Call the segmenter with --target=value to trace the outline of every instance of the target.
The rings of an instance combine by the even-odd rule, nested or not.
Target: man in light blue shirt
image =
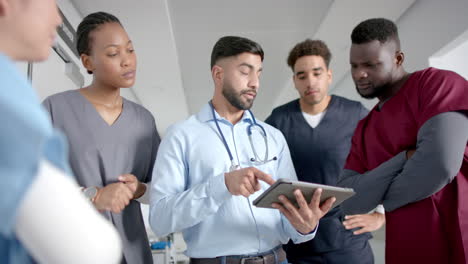
[[[335,199],[331,198],[320,206],[320,191],[316,192],[311,201],[306,201],[299,190],[294,193],[300,207],[296,207],[283,196],[280,204],[273,204],[279,210],[254,207],[252,202],[278,178],[297,179],[286,142],[280,131],[262,122],[257,121],[249,110],[254,102],[259,86],[259,77],[262,69],[263,51],[260,45],[248,39],[237,37],[222,37],[214,46],[211,58],[211,70],[215,88],[213,99],[203,107],[199,113],[171,127],[160,145],[153,173],[153,180],[151,192],[150,223],[156,235],[163,236],[173,232],[182,231],[187,245],[186,253],[191,259],[192,263],[259,263],[287,263],[281,245],[291,239],[297,244],[314,238],[319,219],[328,212]]]

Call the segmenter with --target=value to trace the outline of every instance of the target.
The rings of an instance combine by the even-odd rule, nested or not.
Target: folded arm
[[[404,151],[374,169],[363,174],[360,174],[356,171],[345,169],[342,173],[338,182],[338,186],[343,187],[353,188],[356,194],[342,203],[341,207],[346,214],[360,214],[367,213],[381,204],[387,190],[393,179],[402,169],[406,161],[406,151]]]
[[[418,133],[416,150],[409,160],[405,164],[402,172],[393,179],[383,199],[383,204],[387,211],[391,211],[410,203],[418,201],[428,197],[437,192],[452,181],[459,171],[461,167],[465,150],[467,145],[468,135],[468,118],[465,113],[457,112],[447,112],[435,116],[428,120],[421,128]]]

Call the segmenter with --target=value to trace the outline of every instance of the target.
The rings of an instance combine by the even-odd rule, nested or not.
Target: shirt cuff
[[[296,244],[301,243],[314,239],[317,231],[318,229],[319,224],[318,222],[316,226],[310,233],[306,234],[303,234],[300,232],[296,230],[297,235],[294,242]]]
[[[281,216],[286,223],[286,229],[290,237],[294,244],[297,244],[305,242],[310,240],[314,238],[317,232],[319,225],[319,221],[313,230],[309,233],[307,234],[303,234],[296,230],[283,214],[281,214]]]
[[[297,231],[301,236],[313,235],[312,234],[315,236],[315,234],[318,228],[319,223],[317,223],[317,224],[313,230],[307,234],[302,234],[301,232]]]
[[[216,201],[224,201],[231,197],[232,196],[227,187],[225,183],[224,173],[219,176],[212,177],[209,182],[209,188],[208,193],[209,191],[209,196]]]
[[[385,209],[382,204],[380,204],[375,208],[374,212],[380,213],[381,214],[385,214]]]

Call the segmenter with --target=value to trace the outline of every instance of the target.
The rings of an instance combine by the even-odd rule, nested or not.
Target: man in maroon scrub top
[[[363,98],[378,98],[379,102],[372,110],[358,125],[352,140],[352,147],[339,182],[340,186],[354,188],[357,194],[343,204],[344,213],[352,214],[368,212],[382,203],[387,211],[386,242],[386,263],[440,263],[463,264],[468,263],[468,82],[462,77],[453,72],[430,68],[408,74],[403,68],[404,55],[401,49],[396,25],[391,21],[379,18],[366,20],[355,27],[351,35],[352,43],[350,54],[351,73],[358,92]]]

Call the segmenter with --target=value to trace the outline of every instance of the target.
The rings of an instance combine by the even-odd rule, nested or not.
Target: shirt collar
[[[214,121],[210,104],[208,103],[202,107],[201,111],[197,114],[197,118],[202,122],[205,122]],[[249,111],[244,111],[243,115],[241,119],[244,122],[252,123],[252,119],[251,115]],[[215,115],[217,120],[224,123],[231,124],[228,120],[222,117],[218,114],[216,110],[215,111]]]

